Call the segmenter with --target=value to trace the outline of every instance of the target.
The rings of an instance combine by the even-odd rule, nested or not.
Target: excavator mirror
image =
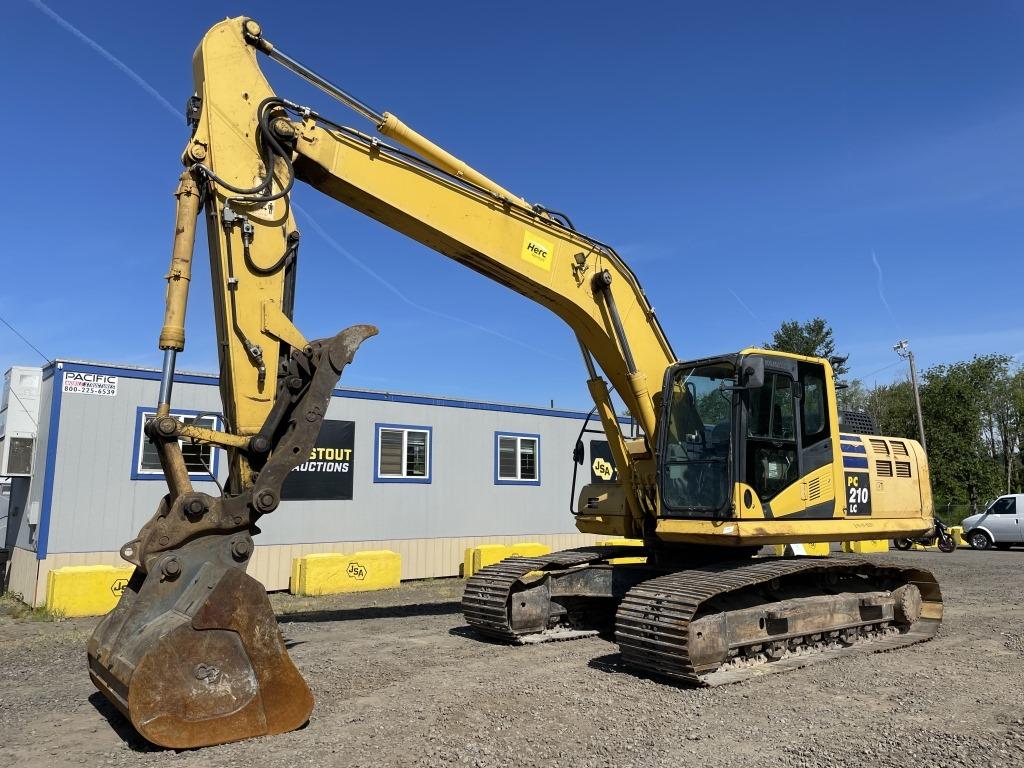
[[[572,455],[573,460],[577,465],[582,465],[584,461],[584,445],[581,439],[578,439],[574,448]]]
[[[740,383],[743,388],[752,389],[763,386],[765,378],[764,358],[757,356],[752,356],[744,359],[741,368]]]

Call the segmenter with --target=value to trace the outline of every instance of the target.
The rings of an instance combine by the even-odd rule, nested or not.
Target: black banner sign
[[[308,459],[290,472],[282,487],[282,500],[351,500],[353,495],[354,449],[354,421],[324,421],[318,437]]]
[[[618,481],[617,474],[609,444],[606,440],[590,440],[591,483],[613,483]]]

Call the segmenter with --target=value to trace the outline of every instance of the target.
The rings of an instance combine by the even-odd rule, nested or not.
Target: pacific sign
[[[102,374],[65,371],[63,375],[63,383],[62,392],[69,393],[108,396],[116,396],[118,387],[118,376]]]

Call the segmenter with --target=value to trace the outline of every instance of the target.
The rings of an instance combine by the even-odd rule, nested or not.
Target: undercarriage
[[[616,641],[624,664],[637,671],[685,684],[715,686],[858,653],[884,651],[931,639],[941,622],[942,602],[937,580],[926,570],[876,564],[858,558],[730,558],[710,552],[689,566],[665,558],[659,551],[626,547],[592,547],[554,553],[543,557],[510,559],[478,571],[468,582],[463,599],[463,616],[476,631],[489,638],[510,643],[527,644],[601,634]],[[612,559],[646,557],[649,562],[613,564]]]

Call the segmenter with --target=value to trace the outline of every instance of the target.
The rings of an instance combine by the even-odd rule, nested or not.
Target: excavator
[[[642,540],[642,546],[604,545],[508,560],[480,569],[467,582],[462,603],[465,620],[482,637],[519,645],[603,633],[617,643],[626,667],[681,685],[716,686],[859,653],[894,649],[927,640],[938,630],[943,609],[940,588],[930,572],[857,557],[799,557],[805,544],[917,537],[933,527],[928,465],[920,444],[858,429],[838,408],[831,361],[757,348],[689,361],[678,360],[635,275],[611,246],[576,229],[567,215],[518,197],[386,112],[377,111],[272,45],[255,20],[240,16],[212,26],[193,55],[195,93],[185,108],[191,131],[176,192],[176,221],[159,346],[164,354],[158,406],[145,431],[158,453],[169,489],[153,516],[119,554],[136,568],[116,607],[100,622],[87,646],[92,681],[148,741],[164,747],[193,748],[293,730],[308,722],[314,696],[289,656],[263,585],[245,573],[260,519],[278,509],[283,481],[313,448],[334,386],[374,326],[354,325],[329,338],[308,340],[292,322],[300,239],[290,195],[297,180],[550,309],[570,326],[579,343],[591,396],[616,468],[615,482],[584,485],[573,514],[579,532]],[[171,409],[176,357],[185,345],[184,324],[199,213],[205,217],[213,289],[224,429],[211,429],[173,417]],[[270,58],[370,121],[375,133],[356,129],[273,93],[257,58]],[[214,446],[229,456],[229,475],[219,496],[194,489],[182,455],[183,439]],[[614,389],[638,427],[627,435],[613,405]],[[783,545],[784,556],[760,556],[764,545]]]

